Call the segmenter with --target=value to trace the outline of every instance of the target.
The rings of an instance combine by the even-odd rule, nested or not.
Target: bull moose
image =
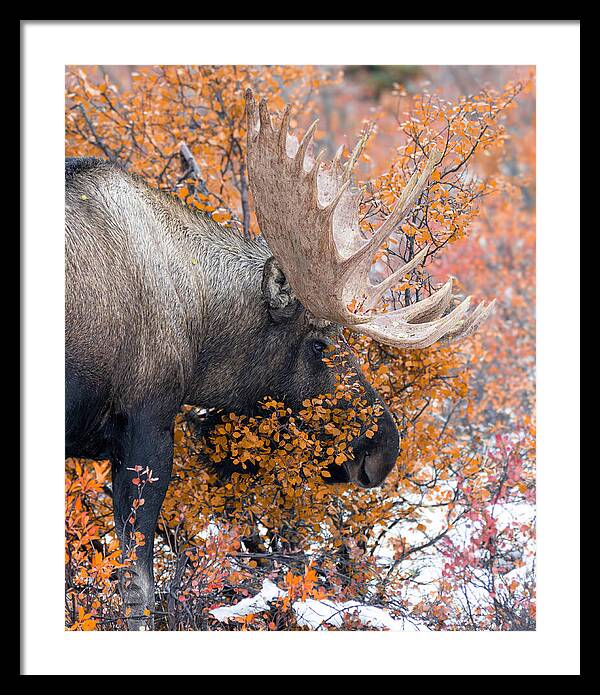
[[[248,177],[262,238],[250,239],[181,204],[173,195],[154,189],[115,163],[93,158],[66,159],[66,456],[110,459],[112,467],[114,519],[123,548],[133,533],[126,522],[136,495],[135,466],[151,469],[157,481],[144,492],[145,503],[137,512],[136,527],[149,541],[138,550],[130,581],[122,583],[124,603],[131,608],[130,629],[153,625],[145,616],[154,605],[153,542],[157,519],[172,474],[174,418],[184,404],[251,414],[266,394],[297,408],[305,398],[332,392],[335,376],[322,358],[324,350],[343,343],[343,326],[394,347],[425,348],[440,339],[456,339],[474,331],[489,314],[492,305],[481,304],[468,314],[469,297],[453,308],[452,281],[421,301],[387,313],[373,312],[384,293],[425,260],[428,247],[376,285],[368,277],[374,256],[384,241],[414,207],[440,157],[434,150],[421,173],[414,173],[393,211],[368,240],[359,229],[360,191],[352,187],[352,171],[369,135],[365,132],[344,164],[341,147],[330,163],[311,153],[315,122],[300,141],[289,133],[290,106],[275,125],[264,100],[258,106],[250,90],[246,95]],[[370,404],[382,406],[376,436],[353,441],[353,459],[331,468],[329,481],[378,487],[396,463],[400,438],[389,410],[361,374],[356,360],[346,363],[361,384]]]

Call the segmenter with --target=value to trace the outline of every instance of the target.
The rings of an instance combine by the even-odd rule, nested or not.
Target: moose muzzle
[[[364,435],[353,442],[352,446],[354,457],[344,464],[345,470],[348,477],[348,482],[353,482],[365,488],[371,488],[380,486],[395,465],[399,451],[399,435],[392,417],[386,409],[378,424],[378,429],[374,437],[369,438]]]

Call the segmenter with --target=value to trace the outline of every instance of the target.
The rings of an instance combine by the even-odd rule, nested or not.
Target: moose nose
[[[395,465],[397,456],[397,450],[390,455],[390,452],[379,450],[371,454],[366,454],[360,476],[360,484],[366,485],[366,487],[377,487],[382,484]]]
[[[379,487],[393,468],[397,459],[399,448],[399,437],[397,429],[391,416],[387,411],[380,422],[376,436],[371,439],[364,436],[358,439],[353,446],[354,454],[354,460],[348,463],[347,469],[349,480],[365,488]]]
[[[371,488],[380,486],[393,468],[396,460],[396,455],[390,455],[386,452],[377,451],[364,456],[349,463],[347,469],[350,482],[354,482],[364,488]]]

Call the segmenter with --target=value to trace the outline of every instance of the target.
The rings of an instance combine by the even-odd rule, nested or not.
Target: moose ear
[[[270,316],[276,322],[280,322],[291,318],[296,312],[299,306],[299,302],[293,294],[290,286],[283,272],[277,264],[274,257],[270,257],[264,264],[262,282],[261,288],[263,296],[267,304]]]

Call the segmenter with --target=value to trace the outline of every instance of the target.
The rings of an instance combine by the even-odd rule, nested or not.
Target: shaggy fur
[[[135,492],[129,469],[137,465],[151,468],[158,482],[148,487],[135,526],[152,540],[156,521],[171,476],[173,420],[183,403],[252,414],[259,399],[268,394],[295,407],[305,398],[331,391],[334,379],[315,346],[341,340],[340,326],[312,319],[293,295],[286,280],[263,240],[250,240],[179,203],[173,196],[156,190],[118,166],[95,158],[66,160],[66,456],[112,459],[115,521],[124,545],[128,542],[126,522]],[[387,408],[376,438],[355,444],[358,462],[356,472],[337,470],[337,480],[353,479],[365,485],[379,484],[396,461],[399,437]],[[152,543],[148,542],[139,552],[133,582],[124,588],[126,601],[138,615],[153,604]],[[364,380],[355,362],[350,365],[373,403],[380,398]]]

